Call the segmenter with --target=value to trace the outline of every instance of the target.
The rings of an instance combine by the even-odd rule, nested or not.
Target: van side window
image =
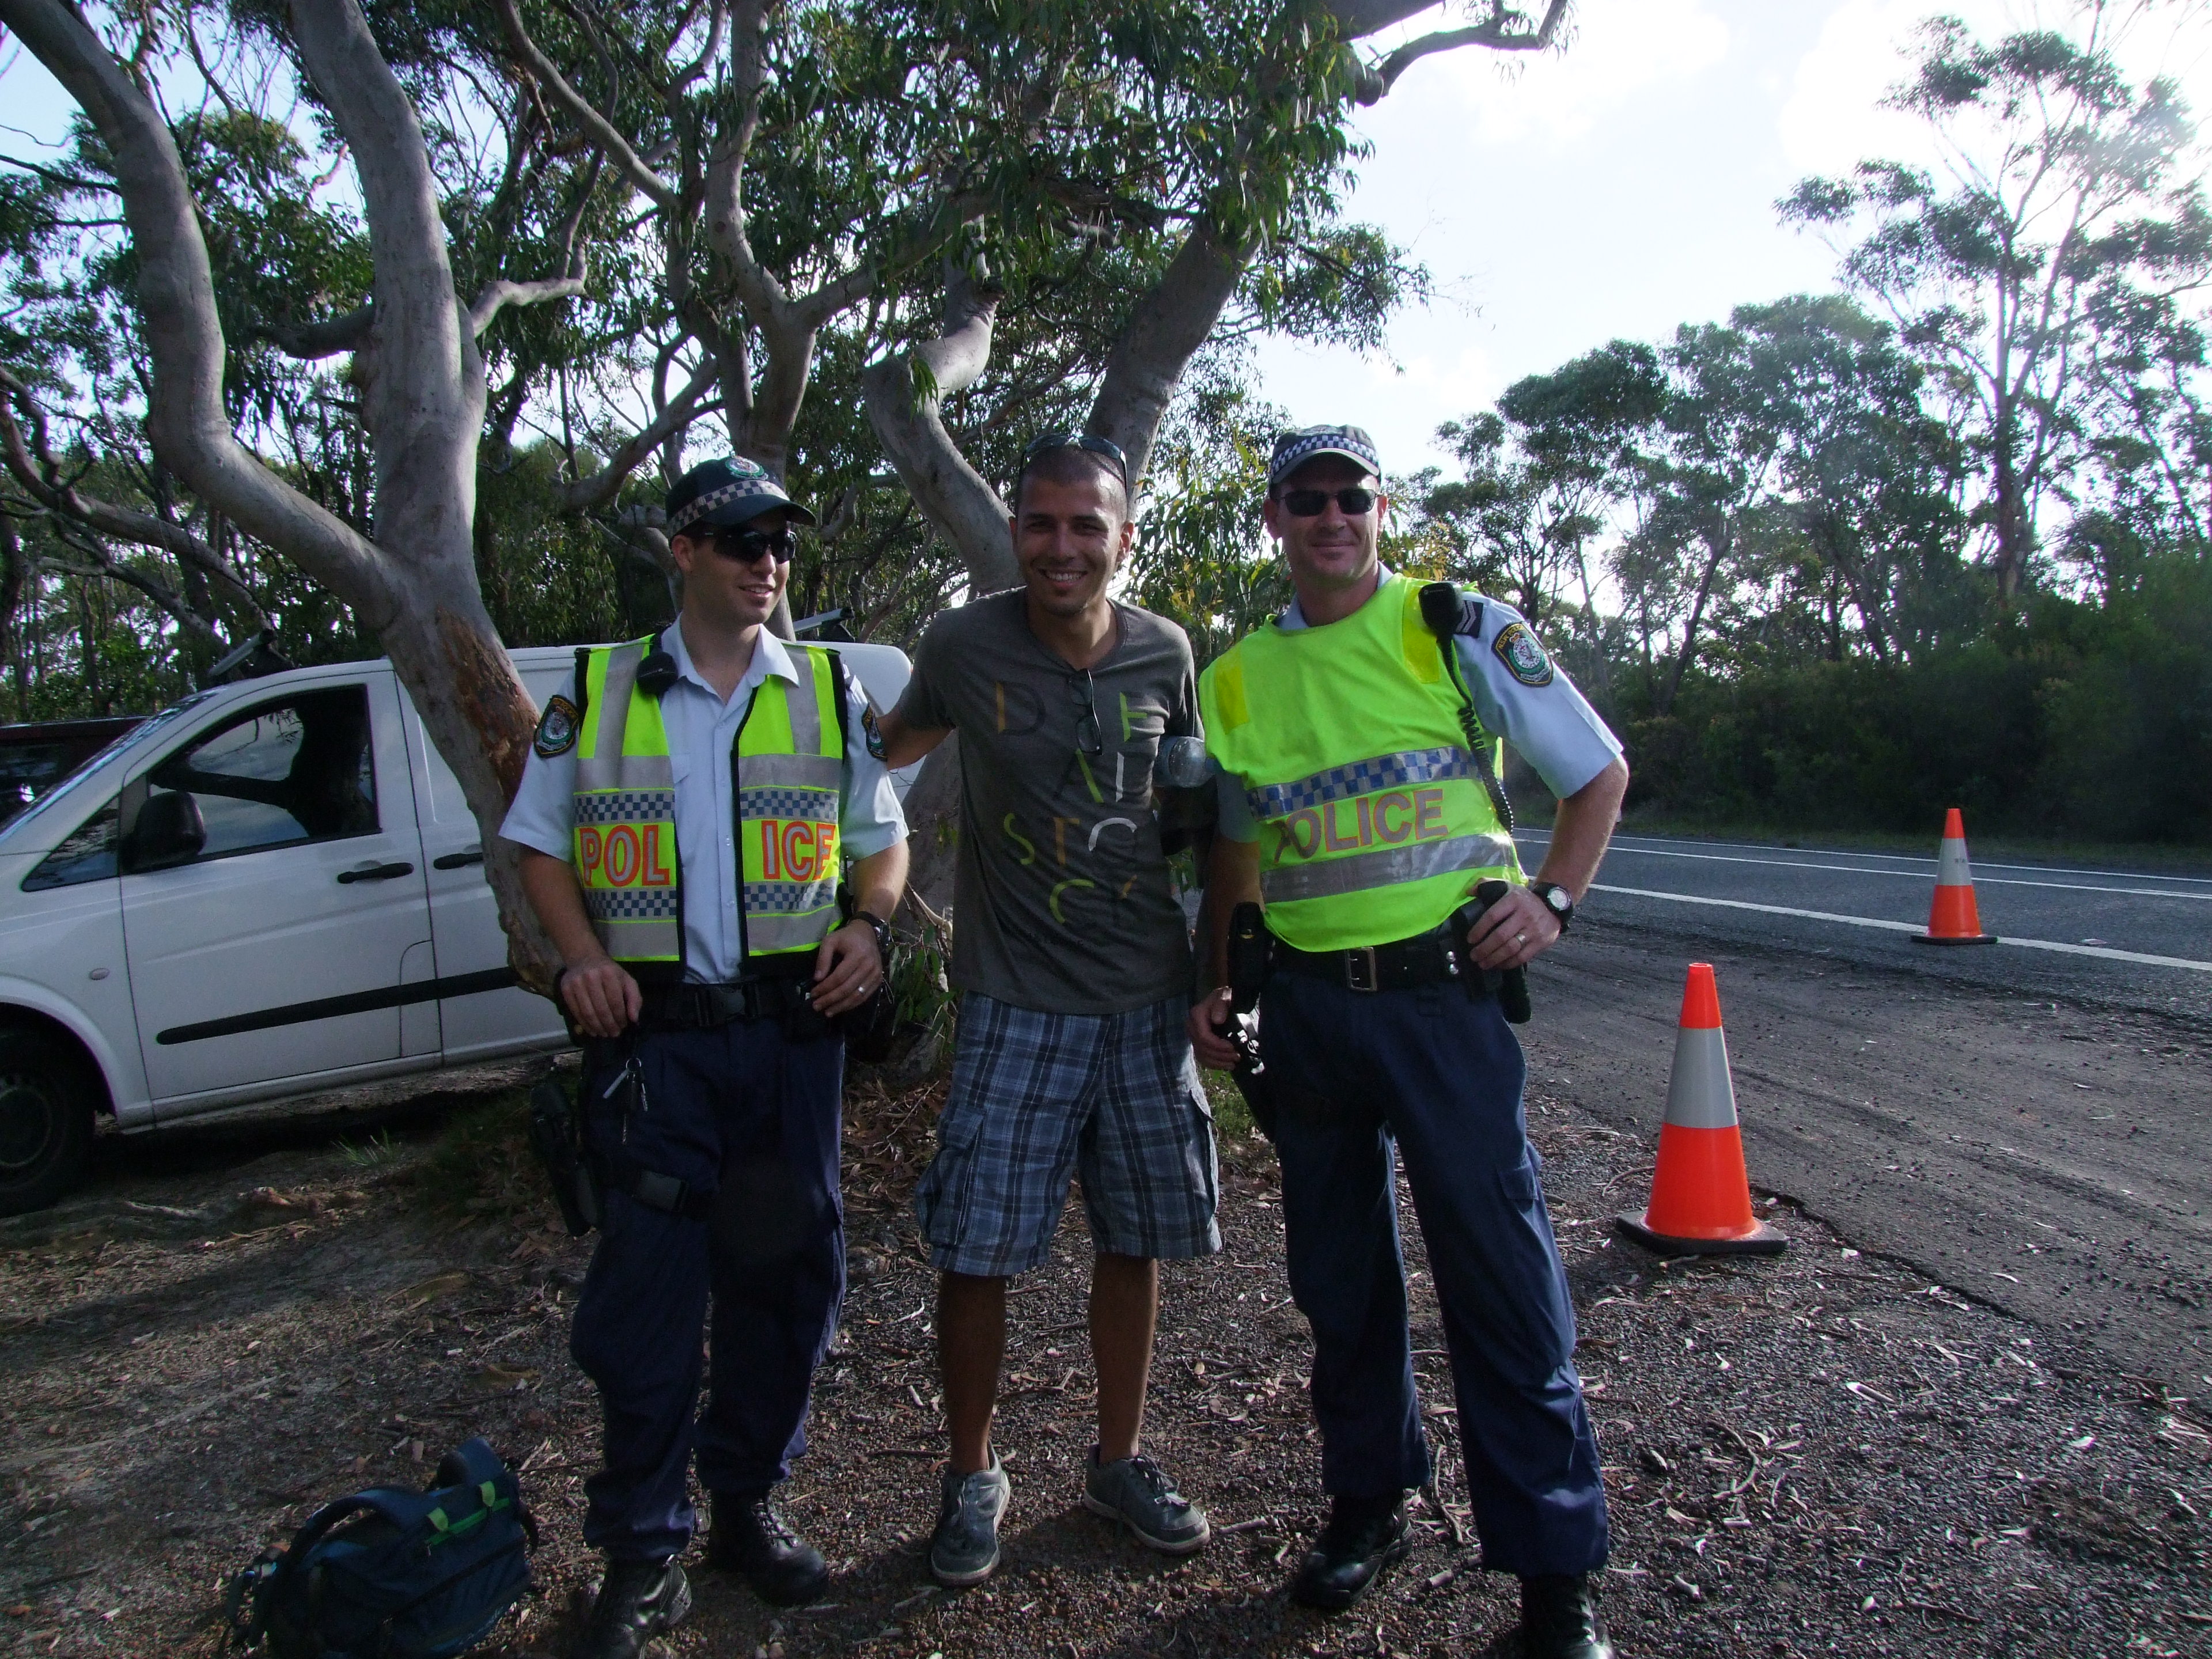
[[[380,829],[367,688],[353,685],[301,692],[246,711],[160,763],[148,776],[154,793],[173,791],[191,793],[199,804],[207,832],[201,859],[299,842],[376,833]]]
[[[37,865],[21,882],[21,890],[39,891],[111,878],[118,874],[118,800],[112,798]]]

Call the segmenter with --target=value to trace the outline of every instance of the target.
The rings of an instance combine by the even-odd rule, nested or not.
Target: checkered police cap
[[[811,526],[817,522],[814,514],[792,500],[776,479],[757,464],[742,456],[704,462],[686,472],[668,492],[666,517],[672,533],[684,533],[702,525],[726,526],[741,525],[777,507],[786,510],[793,524]]]
[[[1336,455],[1349,459],[1379,477],[1381,474],[1380,459],[1373,440],[1365,428],[1346,425],[1316,425],[1283,434],[1275,441],[1269,463],[1268,486],[1271,491],[1301,465],[1316,456]]]

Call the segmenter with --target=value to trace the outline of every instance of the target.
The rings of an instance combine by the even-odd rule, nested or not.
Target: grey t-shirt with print
[[[1115,603],[1119,637],[1108,656],[1087,673],[1072,669],[1030,629],[1024,592],[1016,588],[940,613],[925,631],[897,713],[910,726],[958,731],[963,784],[956,872],[953,985],[1031,1011],[1092,1015],[1121,1012],[1189,991],[1193,963],[1187,923],[1173,889],[1153,805],[1152,767],[1163,735],[1201,736],[1189,641],[1176,624],[1135,606]]]

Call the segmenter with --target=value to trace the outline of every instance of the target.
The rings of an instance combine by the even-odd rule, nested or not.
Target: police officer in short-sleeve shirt
[[[680,617],[655,637],[579,652],[576,677],[547,704],[503,836],[521,845],[524,889],[565,963],[558,993],[584,1036],[587,1147],[602,1187],[601,1236],[575,1312],[571,1352],[599,1390],[604,1414],[603,1467],[586,1482],[585,1539],[607,1558],[605,1577],[573,1659],[629,1659],[685,1615],[690,1592],[678,1559],[694,1530],[686,1475],[693,1465],[713,1504],[708,1558],[780,1606],[817,1598],[829,1580],[822,1556],[785,1526],[768,1498],[801,1451],[811,1375],[832,1338],[845,1278],[838,1168],[842,1044],[830,1021],[865,1004],[883,982],[884,922],[901,897],[907,861],[903,820],[882,763],[866,752],[864,702],[830,650],[777,640],[764,626],[784,592],[795,526],[814,522],[757,463],[736,457],[694,467],[669,492],[672,552],[685,580]],[[712,1371],[706,1409],[694,1421],[710,1298]]]
[[[1597,1453],[1574,1366],[1572,1308],[1522,1120],[1522,1054],[1480,970],[1518,968],[1558,941],[1602,857],[1627,780],[1620,745],[1510,608],[1463,595],[1449,655],[1419,608],[1420,584],[1379,564],[1380,462],[1359,428],[1324,427],[1285,435],[1272,456],[1265,523],[1281,543],[1297,601],[1208,665],[1199,686],[1207,749],[1222,769],[1220,823],[1209,877],[1213,978],[1222,978],[1228,915],[1240,901],[1263,901],[1273,962],[1261,1006],[1261,1052],[1273,1087],[1291,1291],[1314,1331],[1312,1389],[1332,1516],[1291,1587],[1295,1599],[1328,1611],[1348,1607],[1409,1545],[1402,1498],[1431,1474],[1413,1380],[1392,1172],[1401,1158],[1428,1250],[1451,1360],[1468,1486],[1486,1566],[1522,1578],[1521,1652],[1531,1659],[1608,1659],[1612,1650],[1589,1587],[1607,1540]],[[1496,781],[1501,738],[1516,744],[1560,799],[1552,842],[1536,879],[1525,881]],[[1225,988],[1193,1008],[1190,1031],[1201,1060],[1229,1066]],[[1471,927],[1451,920],[1486,879],[1510,885]]]

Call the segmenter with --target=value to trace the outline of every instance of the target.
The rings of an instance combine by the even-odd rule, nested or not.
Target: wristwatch
[[[880,962],[887,973],[889,967],[891,946],[891,931],[889,922],[867,910],[855,910],[848,921],[863,922],[869,927],[875,936]]]
[[[1563,934],[1567,929],[1575,914],[1575,903],[1568,890],[1559,884],[1543,881],[1533,881],[1528,884],[1528,890],[1540,901],[1554,916]]]

